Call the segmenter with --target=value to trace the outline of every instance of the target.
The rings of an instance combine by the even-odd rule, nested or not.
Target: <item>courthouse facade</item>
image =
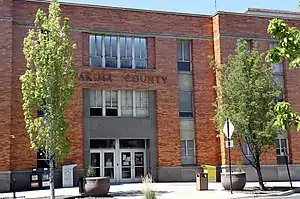
[[[71,141],[71,153],[63,164],[77,164],[74,170],[74,183],[77,184],[77,177],[84,175],[84,169],[90,164],[95,170],[97,176],[109,176],[112,183],[137,182],[141,180],[141,176],[151,173],[157,181],[194,181],[195,173],[201,169],[201,165],[212,165],[218,168],[227,166],[227,153],[224,142],[224,136],[215,130],[212,118],[214,114],[215,76],[210,64],[210,57],[214,57],[217,63],[226,63],[228,55],[234,53],[236,39],[241,38],[246,39],[250,49],[254,42],[258,42],[259,51],[265,51],[274,46],[276,41],[272,40],[266,30],[270,19],[276,17],[284,18],[293,26],[300,26],[299,13],[257,9],[249,9],[243,13],[218,12],[214,15],[189,14],[63,3],[61,7],[63,16],[70,18],[72,41],[78,46],[74,56],[77,73],[77,82],[74,96],[70,103],[65,116],[71,127],[68,133]],[[30,189],[30,176],[33,168],[47,168],[47,160],[30,149],[29,138],[26,132],[22,109],[21,85],[19,79],[25,70],[25,60],[22,51],[24,38],[33,24],[36,11],[40,8],[46,11],[49,4],[39,0],[0,0],[0,127],[1,131],[0,136],[1,147],[0,154],[0,192],[10,191],[12,178],[16,179],[16,187],[20,190]],[[287,180],[282,152],[283,147],[288,148],[290,166],[292,178],[300,181],[300,133],[291,132],[279,136],[275,148],[262,156],[263,168],[265,180]],[[300,112],[300,70],[288,70],[286,64],[275,64],[274,69],[274,78],[284,86],[284,99],[293,105],[296,111]],[[232,150],[232,164],[247,164],[242,155],[239,148],[235,146]],[[256,180],[255,174],[251,166],[246,166],[248,180]],[[57,186],[61,186],[61,170],[58,165],[57,173]]]

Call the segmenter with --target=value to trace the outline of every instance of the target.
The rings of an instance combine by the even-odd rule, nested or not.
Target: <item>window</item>
[[[102,97],[102,91],[92,90],[90,90],[90,115],[93,116],[102,116],[103,114]]]
[[[187,73],[179,73],[179,91],[192,91],[193,87],[192,80],[192,75]]]
[[[120,148],[140,148],[145,149],[145,140],[143,139],[120,139]]]
[[[108,116],[118,116],[118,102],[117,91],[105,91],[105,115]]]
[[[110,68],[117,68],[117,37],[113,36],[106,36],[104,37],[105,39],[105,67]]]
[[[90,142],[90,148],[114,148],[115,150],[115,140],[113,139],[91,139]]]
[[[251,51],[252,49],[252,45],[253,41],[251,40],[246,40],[247,44],[246,49],[248,50],[246,51]]]
[[[121,61],[121,68],[132,68],[132,62],[133,64],[132,55],[132,38],[126,37],[121,37],[120,39],[120,43]]]
[[[193,140],[195,135],[194,132],[194,120],[192,119],[181,119],[180,122],[180,136],[181,140]]]
[[[273,64],[273,69],[274,79],[277,84],[282,87],[282,88],[284,92],[284,77],[283,64],[281,63],[275,63],[277,64]],[[272,49],[276,47],[278,45],[275,43],[270,43],[269,48]],[[284,96],[283,93],[281,97],[279,97],[278,101],[282,101],[284,100]]]
[[[287,157],[288,155],[288,142],[287,138],[278,138],[276,141],[276,152],[277,160],[277,164],[285,164],[286,162],[284,154],[286,151]]]
[[[149,112],[148,105],[148,92],[146,91],[136,91],[135,94],[136,110],[136,116],[139,117],[148,117]]]
[[[179,92],[179,116],[182,117],[193,117],[193,111],[192,100],[192,92]]]
[[[139,69],[143,69],[147,68],[147,59],[146,43],[146,39],[142,38],[136,38],[134,39],[134,43],[135,61],[135,68]]]
[[[111,116],[134,117],[148,117],[149,113],[148,103],[148,91],[134,91],[130,90],[114,91],[110,90],[108,91],[94,90],[90,90],[90,116]]]
[[[179,40],[177,44],[177,54],[178,62],[177,60],[178,67],[178,71],[185,71],[189,72],[191,71],[190,62],[191,62],[190,55],[191,47],[190,43],[192,43],[188,40]]]
[[[147,69],[147,49],[146,38],[118,37],[120,36],[110,36],[90,35],[90,66],[95,67],[116,68],[120,68]]]
[[[127,90],[123,90],[125,91],[121,91],[121,115],[123,116],[127,116],[132,117],[133,115],[133,91]]]
[[[49,159],[46,154],[40,151],[37,151],[37,168],[49,168]]]
[[[183,165],[193,165],[195,163],[194,150],[194,140],[181,140],[181,161]]]

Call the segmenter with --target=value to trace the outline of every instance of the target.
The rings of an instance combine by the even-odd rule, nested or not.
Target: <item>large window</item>
[[[187,72],[191,71],[191,59],[190,57],[191,45],[189,40],[179,40],[177,43],[177,55],[178,71],[187,71]]]
[[[194,164],[194,140],[181,140],[181,161],[183,165],[190,165]]]
[[[275,63],[277,64],[273,64],[273,71],[274,79],[277,84],[282,87],[282,88],[284,92],[284,77],[283,64],[281,63]],[[270,42],[269,48],[272,49],[276,47],[277,45],[277,43],[272,42],[271,44]],[[283,101],[284,99],[284,95],[283,93],[281,97],[279,97],[278,101]]]
[[[285,158],[284,153],[286,153],[288,157],[288,142],[287,138],[281,138],[279,137],[276,141],[276,152],[277,160],[277,164],[285,164],[286,162]]]
[[[148,105],[149,101],[148,97],[149,97],[148,91],[136,91],[128,90],[114,91],[110,90],[106,91],[98,90],[90,90],[90,116],[111,116],[134,117],[148,117],[149,113],[149,109]]]
[[[179,113],[180,117],[184,118],[189,117],[193,117],[193,100],[192,93],[193,95],[192,89],[193,91],[192,79],[192,75],[188,73],[179,73]]]
[[[94,67],[117,68],[124,68],[143,69],[147,69],[147,49],[146,38],[118,37],[120,36],[108,36],[90,35],[90,66]]]
[[[37,168],[49,168],[49,159],[47,155],[42,152],[38,150],[37,153]]]

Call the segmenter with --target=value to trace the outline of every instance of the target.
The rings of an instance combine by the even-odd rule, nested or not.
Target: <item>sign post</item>
[[[223,128],[223,131],[226,137],[227,137],[228,147],[228,157],[229,167],[230,183],[230,191],[232,195],[232,176],[231,172],[232,174],[231,167],[231,160],[230,151],[231,145],[229,144],[231,144],[230,140],[234,130],[234,127],[232,123],[230,122],[229,118],[227,118]]]

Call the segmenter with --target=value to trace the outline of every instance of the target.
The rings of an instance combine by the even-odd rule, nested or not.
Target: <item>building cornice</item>
[[[81,3],[60,2],[59,2],[61,5],[74,6],[80,6],[90,8],[109,9],[115,10],[119,10],[135,12],[152,13],[159,14],[172,15],[183,16],[198,17],[211,18],[212,16],[213,15],[203,14],[190,13],[176,12],[166,11],[162,11],[147,9],[128,8],[122,7],[109,6],[97,5]],[[50,1],[48,0],[25,0],[29,2],[50,3]]]

